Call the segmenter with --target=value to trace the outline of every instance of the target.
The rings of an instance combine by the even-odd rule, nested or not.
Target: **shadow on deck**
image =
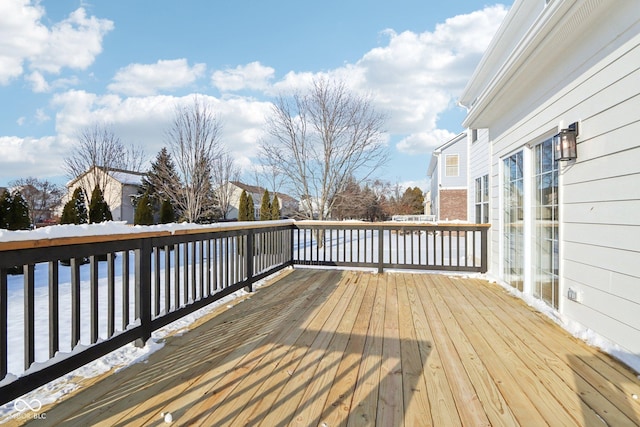
[[[624,366],[578,340],[495,285],[480,280],[430,274],[378,274],[350,271],[296,269],[281,279],[259,289],[248,298],[206,320],[187,333],[166,339],[165,347],[150,356],[149,360],[107,376],[51,408],[46,408],[47,425],[166,425],[162,414],[171,413],[174,425],[379,425],[383,426],[524,425],[640,425],[640,402],[632,396],[640,393],[640,380]]]

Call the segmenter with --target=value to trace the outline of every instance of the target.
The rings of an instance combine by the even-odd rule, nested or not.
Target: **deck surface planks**
[[[640,425],[640,401],[631,396],[640,394],[640,380],[623,365],[577,339],[494,284],[481,280],[446,275],[395,273],[377,274],[361,271],[296,269],[273,283],[260,288],[243,301],[221,310],[184,334],[167,338],[164,348],[151,355],[147,361],[93,381],[92,385],[54,406],[45,408],[48,425],[165,425],[161,414],[172,413],[175,425],[309,425],[336,426],[383,425],[388,426],[493,425]]]

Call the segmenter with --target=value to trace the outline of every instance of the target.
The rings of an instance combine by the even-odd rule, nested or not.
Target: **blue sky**
[[[75,0],[1,0],[0,9],[0,181],[2,186],[17,178],[32,176],[63,183],[67,180],[62,165],[80,130],[96,123],[108,124],[124,143],[142,146],[150,161],[165,144],[164,131],[169,125],[176,107],[196,93],[203,95],[223,119],[223,142],[243,169],[251,171],[266,112],[274,95],[292,89],[303,89],[315,75],[323,75],[343,79],[355,91],[372,95],[376,108],[388,114],[387,136],[392,158],[387,168],[376,175],[390,182],[424,187],[431,150],[463,130],[460,125],[465,113],[455,102],[513,1],[497,3],[480,0],[450,0],[444,3],[421,0],[389,0],[303,2],[299,1],[238,0],[231,2],[200,0],[116,0],[87,2]]]

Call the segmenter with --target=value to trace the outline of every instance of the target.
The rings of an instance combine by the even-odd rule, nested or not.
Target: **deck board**
[[[378,274],[362,271],[295,269],[228,308],[224,306],[184,334],[168,337],[163,348],[150,356],[148,361],[91,381],[91,385],[51,407],[44,408],[48,425],[165,425],[161,413],[172,413],[175,425],[264,425],[337,426],[382,425],[388,426],[523,425],[640,425],[640,401],[631,396],[640,394],[640,380],[628,368],[594,348],[588,346],[498,286],[482,280],[447,275],[395,273]]]

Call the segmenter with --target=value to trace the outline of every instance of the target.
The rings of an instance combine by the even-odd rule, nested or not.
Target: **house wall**
[[[436,220],[467,220],[468,202],[466,197],[468,170],[468,146],[466,133],[463,133],[434,151],[429,167],[428,174],[430,171],[430,206],[431,214],[435,216]],[[446,176],[446,160],[448,155],[458,155],[458,176]],[[465,199],[460,198],[461,191],[465,192]],[[445,191],[450,192],[442,195]]]
[[[439,176],[439,168],[436,164],[435,170],[434,168],[430,177],[430,200],[431,214],[438,218],[439,212],[439,183],[440,185]]]
[[[127,223],[134,224],[135,209],[132,203],[132,197],[138,194],[139,187],[134,185],[127,184],[120,187],[119,201],[118,205],[110,205],[114,220],[126,221]],[[116,219],[116,212],[118,213],[119,219]],[[118,197],[118,194],[113,195]]]
[[[440,192],[440,205],[439,220],[444,221],[451,221],[456,220],[467,221],[467,189],[442,189]]]
[[[441,188],[466,188],[467,184],[467,162],[468,154],[466,137],[464,137],[455,143],[443,149],[438,160],[438,166],[441,171]],[[459,172],[458,176],[446,176],[446,155],[455,155],[458,154],[459,168]]]
[[[640,154],[638,109],[640,96],[640,23],[630,28],[636,35],[632,37],[616,38],[609,44],[590,44],[589,49],[599,48],[600,60],[587,59],[595,64],[541,102],[516,122],[498,122],[489,130],[492,140],[491,179],[492,230],[491,273],[501,277],[501,193],[500,167],[503,158],[522,148],[526,161],[531,155],[531,147],[575,121],[579,121],[578,158],[576,162],[561,162],[559,174],[560,242],[560,296],[559,309],[564,315],[616,343],[631,354],[640,354],[640,223]],[[558,69],[550,69],[548,74],[559,75],[561,70],[579,69],[580,56],[566,58],[568,63],[557,64]],[[624,1],[628,10],[618,10],[607,18],[624,22],[625,16],[640,8]],[[593,30],[605,38],[612,27],[624,30],[629,27],[609,22],[605,31]],[[582,301],[576,302],[567,298],[569,287],[579,292]],[[586,52],[582,45],[575,48],[579,51]],[[528,162],[527,175],[532,172]],[[541,85],[548,85],[543,78]]]
[[[475,222],[475,206],[476,202],[475,185],[475,179],[490,174],[491,147],[489,143],[489,134],[488,129],[477,129],[477,139],[473,142],[470,138],[468,144],[469,149],[468,176],[467,184],[469,193],[467,210],[469,222]],[[492,183],[491,176],[489,186]],[[489,209],[493,209],[492,204]]]

